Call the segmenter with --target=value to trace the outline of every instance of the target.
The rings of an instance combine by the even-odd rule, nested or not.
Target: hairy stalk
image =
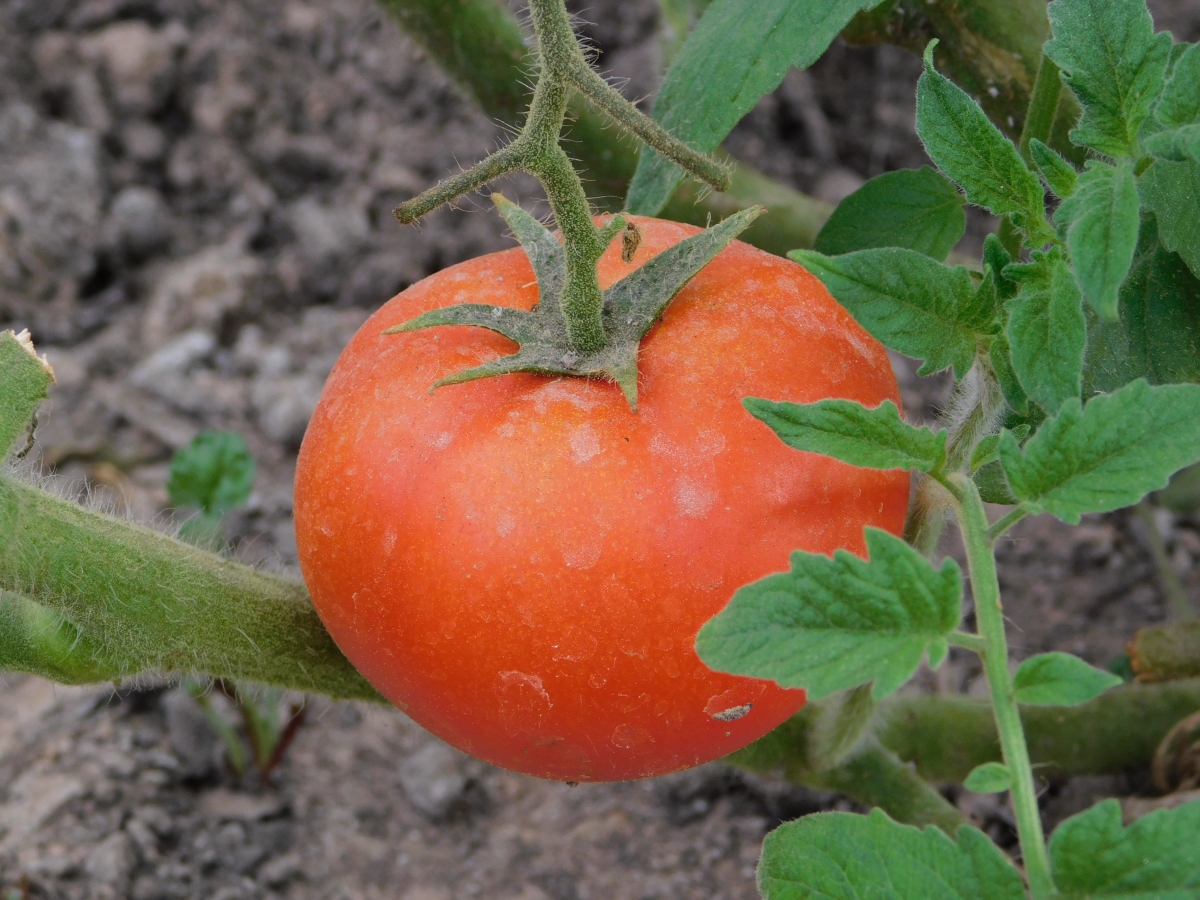
[[[524,127],[515,141],[479,164],[395,208],[397,220],[407,224],[435,208],[512,171],[523,170],[536,176],[545,190],[565,244],[566,270],[560,302],[567,345],[573,353],[597,353],[610,344],[603,322],[604,295],[599,285],[596,265],[612,237],[625,227],[625,220],[619,216],[601,230],[593,224],[591,209],[576,171],[559,143],[571,90],[576,90],[631,132],[719,191],[729,185],[729,172],[719,161],[688,148],[626,101],[591,69],[575,36],[563,0],[531,0],[530,11],[537,44],[539,75]]]
[[[1004,760],[1012,776],[1011,798],[1028,879],[1034,900],[1043,900],[1052,896],[1055,890],[1051,875],[1028,749],[1009,671],[1005,627],[992,541],[988,537],[988,524],[984,507],[973,481],[963,476],[955,476],[963,498],[956,506],[965,547],[978,627],[986,646],[982,656]]]
[[[11,331],[0,332],[0,377],[4,378],[3,391],[0,395],[0,463],[20,444],[24,444],[26,435],[34,426],[36,409],[48,395],[48,389],[55,381],[53,370],[45,360],[37,357],[27,331],[22,331],[19,335]]]
[[[1043,54],[1039,66],[1019,142],[1019,150],[1028,165],[1032,162],[1029,149],[1031,141],[1036,139],[1047,143],[1056,121],[1062,90],[1062,83],[1059,66],[1052,60]]]
[[[103,679],[151,672],[203,673],[345,698],[378,699],[378,695],[341,654],[321,625],[303,586],[259,572],[136,525],[91,511],[6,476],[0,476],[0,590],[21,594],[42,609],[60,617],[86,637],[73,663],[84,670],[94,665]]]

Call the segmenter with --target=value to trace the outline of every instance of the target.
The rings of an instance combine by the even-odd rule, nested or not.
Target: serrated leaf
[[[1152,491],[1163,488],[1172,473],[1200,459],[1200,384],[1151,386],[1139,379],[1111,394],[1096,396],[1083,408],[1078,399],[1068,400],[1053,418],[1047,420],[1021,450],[1010,434],[1002,437],[1000,449],[1001,460],[1014,494],[1034,509],[1050,513],[1071,524],[1077,524],[1083,512],[1106,512],[1133,504]]]
[[[853,401],[833,399],[802,405],[746,397],[742,403],[749,412],[769,426],[787,445],[799,450],[830,456],[856,466],[880,469],[914,469],[929,473],[944,465],[946,458],[946,434],[903,422],[895,403],[885,399],[879,407],[869,409]]]
[[[806,68],[820,56],[857,11],[876,5],[880,0],[758,0],[750,5],[741,0],[714,0],[688,37],[658,92],[653,117],[676,137],[703,152],[712,151],[761,97],[775,89],[791,67]],[[626,208],[636,214],[655,215],[662,209],[681,180],[683,171],[648,147],[644,147],[627,197]]]
[[[813,251],[795,250],[788,255],[822,280],[831,293],[869,333],[886,346],[925,361],[918,374],[927,375],[951,366],[960,379],[973,363],[979,336],[996,330],[991,308],[980,300],[967,270],[961,266],[950,268],[916,251],[894,248],[859,251],[829,258]]]
[[[985,834],[970,826],[960,827],[955,841],[933,825],[922,830],[895,822],[878,808],[866,816],[843,813],[818,813],[784,824],[766,837],[758,873],[758,886],[764,900],[924,900],[1024,900],[1025,894],[1019,873]]]
[[[1034,263],[1007,266],[1006,273],[1021,283],[1020,292],[1008,303],[1009,319],[1007,337],[1013,369],[1027,395],[1049,412],[1057,410],[1066,400],[1080,396],[1083,358],[1086,344],[1087,324],[1082,308],[1080,292],[1074,277],[1057,249],[1044,253],[1034,253]]]
[[[1031,140],[1029,147],[1031,157],[1052,192],[1061,199],[1069,198],[1075,191],[1078,173],[1070,163],[1037,138]]]
[[[1089,701],[1123,682],[1120,677],[1093,667],[1078,657],[1062,652],[1051,652],[1033,656],[1023,661],[1014,675],[1015,698],[1019,703],[1036,706],[1076,706]]]
[[[1200,277],[1200,162],[1192,161],[1180,162],[1158,159],[1141,176],[1138,183],[1142,205],[1156,215],[1160,241],[1167,249],[1180,254],[1193,273]]]
[[[1152,384],[1200,382],[1200,283],[1177,254],[1169,252],[1159,243],[1155,216],[1144,217],[1134,262],[1120,293],[1119,322],[1108,322],[1096,318],[1090,323],[1084,373],[1084,397],[1099,392],[1111,392],[1142,376]]]
[[[702,628],[695,644],[702,661],[715,670],[774,680],[784,687],[805,687],[813,700],[874,680],[873,696],[879,700],[909,680],[930,643],[951,633],[961,620],[961,574],[956,562],[947,558],[939,571],[904,541],[880,529],[866,528],[869,562],[840,549],[831,558],[799,551],[791,555],[791,572],[772,575],[737,590],[726,609]]]
[[[920,252],[942,262],[965,232],[964,201],[954,184],[928,166],[919,169],[888,172],[871,179],[839,204],[816,238],[814,249],[826,255],[837,255],[864,249],[887,247],[902,247]]]
[[[1155,811],[1124,827],[1119,801],[1109,799],[1061,823],[1050,838],[1049,849],[1053,878],[1064,900],[1193,900],[1200,895],[1200,853],[1196,853],[1197,837],[1200,833],[1200,802],[1192,802],[1175,808]]]
[[[930,156],[942,171],[963,188],[969,201],[1000,215],[1011,215],[1015,224],[1027,233],[1033,243],[1040,243],[1051,235],[1044,219],[1044,193],[1038,177],[1028,169],[1014,146],[988,118],[979,105],[964,91],[933,68],[931,49],[926,49],[925,70],[918,83],[916,124],[918,134]]]
[[[1055,215],[1055,222],[1065,228],[1066,240],[1077,279],[1085,297],[1103,318],[1116,319],[1119,289],[1129,270],[1137,244],[1139,225],[1139,198],[1131,164],[1126,162],[1114,166],[1092,162],[1078,179],[1076,192],[1061,204]]]
[[[969,791],[976,793],[997,793],[1008,790],[1012,784],[1012,774],[1006,765],[996,762],[988,762],[975,767],[963,782],[963,786]]]
[[[1137,157],[1137,135],[1162,89],[1171,41],[1170,34],[1154,34],[1153,22],[1143,0],[1054,0],[1048,8],[1053,38],[1045,44],[1044,53],[1062,69],[1064,78],[1083,106],[1083,116],[1071,135],[1072,141],[1112,157]]]
[[[197,436],[189,445],[176,452],[171,462],[167,487],[170,502],[177,507],[195,507],[207,516],[217,518],[246,502],[250,495],[255,474],[255,462],[242,438],[234,433],[222,431],[206,431]]]
[[[1157,158],[1177,162],[1200,161],[1200,124],[1190,124],[1167,130],[1157,132],[1146,140],[1146,149]]]
[[[1162,124],[1172,128],[1200,122],[1200,45],[1192,45],[1186,47],[1174,64],[1170,77],[1165,86],[1155,110],[1155,115]]]

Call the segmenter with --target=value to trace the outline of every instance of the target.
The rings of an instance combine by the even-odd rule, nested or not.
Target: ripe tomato
[[[746,395],[805,402],[840,396],[872,406],[899,396],[887,355],[801,266],[735,241],[689,283],[643,342],[640,358],[640,413],[632,413],[615,383],[516,374],[428,390],[437,378],[513,351],[506,337],[458,325],[382,337],[381,331],[433,308],[466,301],[531,309],[538,296],[531,268],[521,248],[474,259],[431,276],[392,299],[367,321],[337,362],[303,441],[296,478],[295,517],[301,567],[319,615],[346,656],[386,697],[434,734],[485,761],[537,776],[570,781],[624,780],[657,775],[714,760],[764,735],[804,705],[804,692],[708,670],[694,652],[694,636],[742,584],[787,567],[790,550],[864,552],[863,526],[901,530],[908,496],[908,474],[862,469],[788,448],[740,405]],[[643,236],[632,266],[621,263],[618,241],[599,264],[603,287],[698,229],[671,222],[638,218]]]

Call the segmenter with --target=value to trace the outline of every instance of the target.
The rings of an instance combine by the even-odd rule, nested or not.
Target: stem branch
[[[959,477],[963,498],[957,505],[962,536],[965,545],[979,631],[985,642],[982,658],[989,687],[1004,760],[1012,775],[1013,783],[1010,793],[1027,874],[1034,900],[1043,900],[1052,896],[1055,890],[1051,875],[1027,745],[1008,667],[1008,655],[1003,614],[992,541],[988,537],[988,524],[984,507],[973,481],[965,477]]]

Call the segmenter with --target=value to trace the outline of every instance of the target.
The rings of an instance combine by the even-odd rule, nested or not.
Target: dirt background
[[[63,491],[171,527],[164,486],[170,454],[206,427],[243,433],[260,463],[254,496],[226,525],[237,557],[273,570],[296,571],[290,495],[297,447],[323,381],[341,348],[369,312],[401,288],[454,262],[511,245],[497,219],[476,199],[430,216],[420,230],[399,228],[388,214],[394,204],[493,148],[505,132],[477,111],[385,16],[367,0],[4,0],[0,5],[0,327],[30,327],[60,378],[39,432],[41,465]],[[353,898],[551,900],[751,897],[761,838],[778,822],[818,809],[853,808],[842,798],[711,767],[647,782],[571,788],[501,772],[451,751],[393,710],[315,701],[295,744],[270,786],[229,776],[216,738],[191,698],[169,685],[67,689],[29,678],[0,675],[0,888],[13,898]],[[912,127],[917,60],[891,48],[855,49],[838,44],[808,73],[795,72],[736,129],[727,148],[786,182],[835,202],[875,173],[926,162]],[[1164,600],[1142,538],[1128,516],[1117,513],[1071,530],[1048,518],[1023,522],[1000,551],[1001,577],[1017,656],[1055,648],[1107,665],[1138,626],[1166,618]],[[628,97],[652,98],[660,67],[654,3],[603,0],[582,11],[603,69],[624,78]],[[1045,786],[1044,803],[1049,823],[1107,795],[1146,787],[1136,774]],[[1190,593],[1200,592],[1200,520],[1163,514],[1158,524]],[[939,673],[921,673],[911,690],[979,692],[978,669],[957,653]],[[945,383],[917,380],[906,360],[895,360],[909,413],[919,419],[935,412]],[[1156,19],[1183,41],[1200,38],[1200,2],[1156,0]],[[1002,842],[1011,844],[1011,818],[1004,807],[964,795],[959,802]],[[537,207],[536,186],[518,179],[503,190]],[[976,216],[966,249],[989,224]]]

